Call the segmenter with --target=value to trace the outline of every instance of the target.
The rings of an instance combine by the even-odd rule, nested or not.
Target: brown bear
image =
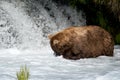
[[[62,55],[64,58],[69,59],[76,60],[82,58],[86,58],[97,57],[103,55],[109,56],[113,56],[114,44],[114,42],[111,35],[106,31],[102,28],[98,26],[80,26],[82,27],[78,26],[80,27],[70,27],[63,30],[53,35],[48,36],[50,40],[50,43],[51,47],[55,53],[53,53],[57,56],[58,56]]]

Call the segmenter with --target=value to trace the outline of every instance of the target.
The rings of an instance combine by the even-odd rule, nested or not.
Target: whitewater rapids
[[[81,59],[76,61],[72,60],[68,60],[64,59],[61,57],[55,57],[53,54],[53,52],[50,47],[46,47],[41,49],[42,50],[33,50],[29,49],[25,50],[19,50],[15,48],[7,49],[1,49],[0,52],[0,80],[17,80],[16,75],[16,71],[17,73],[20,69],[20,66],[28,65],[26,66],[29,68],[30,74],[30,79],[28,80],[119,80],[120,78],[120,46],[115,46],[114,57],[111,57],[101,56],[97,58]]]

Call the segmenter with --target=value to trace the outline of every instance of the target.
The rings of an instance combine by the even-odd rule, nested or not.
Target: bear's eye
[[[66,48],[68,46],[66,45],[62,45],[62,48]]]
[[[65,45],[63,45],[62,48],[65,48]]]

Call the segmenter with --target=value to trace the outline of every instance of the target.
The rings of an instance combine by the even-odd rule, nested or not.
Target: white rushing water
[[[1,49],[0,52],[0,80],[17,80],[16,77],[16,72],[19,71],[21,65],[25,65],[26,64],[29,69],[30,73],[30,79],[28,80],[119,80],[120,78],[120,45],[117,49],[117,46],[115,50],[114,54],[115,53],[114,57],[111,57],[101,56],[97,58],[81,59],[76,61],[72,60],[68,60],[64,59],[61,57],[56,57],[52,55],[53,51],[49,48],[51,47],[45,47],[39,50],[25,49],[27,50],[19,50],[15,48],[7,49]]]
[[[120,46],[115,46],[114,55],[114,57],[111,57],[101,56],[97,58],[92,58],[76,60],[68,60],[64,59],[61,57],[55,57],[49,45],[47,35],[58,31],[66,27],[73,25],[85,25],[86,22],[82,12],[78,12],[70,7],[63,5],[59,5],[55,3],[50,0],[0,0],[0,80],[17,80],[16,73],[20,70],[20,66],[28,65],[27,66],[30,71],[30,79],[28,80],[119,80],[120,78]]]
[[[3,48],[3,47],[6,48],[16,47],[21,48],[29,48],[27,47],[35,48],[39,48],[43,46],[48,44],[47,38],[48,34],[54,33],[55,32],[66,27],[73,25],[85,25],[86,21],[85,20],[82,16],[82,12],[78,12],[74,9],[71,8],[67,6],[58,6],[50,0],[23,0],[25,2],[22,2],[22,0],[2,0],[0,2],[0,47]]]

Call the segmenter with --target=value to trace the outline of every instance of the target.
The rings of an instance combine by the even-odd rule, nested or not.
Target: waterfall
[[[80,26],[86,24],[86,22],[83,12],[79,11],[78,13],[76,10],[69,6],[63,5],[59,5],[51,0],[1,0],[0,3],[0,48],[11,48],[15,47],[20,48],[40,48],[44,46],[48,45],[48,37],[47,39],[48,34],[51,34],[56,32],[67,27],[74,25]]]

